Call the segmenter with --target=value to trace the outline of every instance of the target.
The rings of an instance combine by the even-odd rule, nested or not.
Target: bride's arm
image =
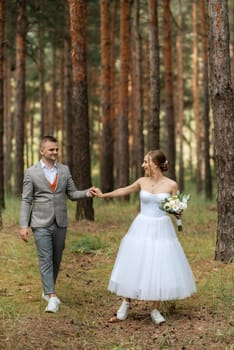
[[[111,198],[123,196],[127,195],[133,192],[139,191],[140,189],[139,179],[132,184],[128,186],[121,188],[119,188],[115,190],[110,192],[102,193],[100,189],[99,188],[95,188],[95,194],[97,197],[104,198]]]

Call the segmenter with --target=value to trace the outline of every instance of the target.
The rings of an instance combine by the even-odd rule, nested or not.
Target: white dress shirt
[[[55,162],[52,168],[48,168],[42,160],[40,160],[41,165],[44,172],[45,176],[50,183],[52,184],[54,181],[56,177],[57,173],[57,165]]]

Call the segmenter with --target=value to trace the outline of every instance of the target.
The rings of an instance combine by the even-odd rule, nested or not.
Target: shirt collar
[[[56,161],[51,169],[49,169],[43,161],[44,160],[40,159],[40,162],[43,169],[47,169],[50,170],[56,168],[57,170],[57,163]]]

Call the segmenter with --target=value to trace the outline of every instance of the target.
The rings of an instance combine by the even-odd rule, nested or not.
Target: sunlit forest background
[[[193,350],[233,350],[233,295],[234,221],[234,0],[0,0],[0,252],[0,349],[11,350],[57,349],[112,350],[188,349]],[[135,301],[126,321],[121,324],[109,324],[108,319],[115,314],[119,300],[106,290],[119,243],[139,209],[139,203],[137,194],[114,200],[91,198],[68,203],[69,226],[62,266],[57,286],[57,292],[62,301],[61,308],[56,315],[45,313],[45,304],[41,298],[41,287],[34,241],[31,235],[27,245],[19,237],[19,214],[24,170],[39,161],[39,143],[41,137],[48,134],[57,137],[59,144],[59,161],[68,164],[78,189],[85,189],[92,185],[99,186],[103,192],[127,185],[144,174],[141,166],[145,153],[153,149],[161,149],[166,153],[170,169],[165,175],[176,180],[181,191],[192,195],[183,218],[183,231],[177,233],[196,279],[197,293],[191,298],[161,305],[167,322],[158,328],[149,317],[154,304]]]
[[[165,8],[166,1],[155,1],[155,8],[158,12],[158,25],[151,20],[150,24],[148,5],[146,0],[140,0],[137,9],[133,6],[128,15],[129,24],[128,42],[127,63],[129,64],[128,85],[129,166],[131,177],[137,177],[135,154],[137,133],[143,132],[144,144],[143,154],[155,144],[167,153],[169,132],[166,117],[170,108],[173,121],[171,125],[175,133],[176,168],[177,178],[179,175],[179,161],[182,156],[186,175],[190,180],[197,181],[199,190],[205,190],[204,183],[205,174],[204,153],[207,146],[204,141],[204,63],[202,41],[202,8],[198,1],[170,1],[170,8]],[[25,46],[22,53],[25,57],[25,114],[21,124],[24,129],[24,169],[38,160],[39,139],[42,134],[55,134],[60,141],[61,161],[68,163],[72,153],[71,149],[73,137],[72,102],[67,101],[72,95],[71,85],[68,85],[71,72],[70,42],[67,5],[65,1],[26,1],[25,14]],[[120,106],[119,96],[121,65],[120,10],[120,1],[109,1],[109,19],[108,28],[109,42],[112,60],[109,69],[114,79],[111,83],[111,121],[103,120],[102,99],[103,82],[101,57],[105,47],[101,46],[101,24],[100,1],[87,1],[87,74],[90,144],[92,164],[100,163],[103,125],[104,121],[110,123],[113,134],[113,146],[117,145],[119,113],[124,106]],[[15,160],[16,150],[20,146],[17,142],[15,115],[16,108],[16,52],[17,22],[17,1],[6,1],[5,18],[5,72],[4,87],[5,91],[4,114],[5,187],[7,191],[14,191]],[[158,93],[159,125],[152,125],[151,96],[150,86],[153,73],[155,79],[161,80]],[[213,151],[212,119],[210,120],[209,133],[210,146],[209,148],[211,176],[214,168]],[[159,62],[155,62],[157,71],[152,71],[150,53],[153,39],[155,43]],[[156,135],[156,141],[149,143],[150,129],[156,128],[160,129],[160,137]],[[150,35],[151,25],[158,29],[158,44]],[[135,91],[136,79],[141,79],[140,92]],[[140,111],[136,110],[140,101],[134,101],[139,92],[141,100]],[[167,84],[166,78],[171,80],[170,92],[165,91]],[[140,78],[136,72],[136,64],[140,65]],[[164,44],[169,39],[171,48],[167,49]],[[170,67],[165,56],[170,53]],[[181,137],[183,145],[183,156],[180,147]],[[73,152],[80,152],[75,146]],[[171,94],[169,103],[167,94]],[[230,16],[231,25],[234,17]],[[142,126],[139,123],[139,112]],[[170,73],[164,70],[170,68]],[[166,16],[168,23],[163,20]],[[231,3],[230,11],[234,7]],[[67,89],[71,89],[68,96]]]
[[[75,1],[50,0],[6,1],[0,0],[1,28],[1,126],[2,146],[1,153],[1,200],[3,208],[5,194],[21,195],[24,170],[39,160],[39,141],[41,136],[50,134],[58,137],[60,149],[60,161],[69,165],[78,189],[86,188],[93,184],[100,186],[103,191],[109,191],[119,186],[125,186],[143,174],[141,166],[144,155],[150,149],[161,149],[166,153],[170,166],[167,176],[177,180],[181,191],[186,190],[186,183],[193,184],[197,193],[203,193],[207,201],[216,198],[217,192],[216,184],[217,180],[216,168],[226,173],[224,162],[215,163],[215,139],[214,120],[210,104],[212,88],[218,90],[211,81],[213,69],[208,57],[212,44],[211,25],[215,20],[215,12],[222,17],[226,37],[219,41],[228,44],[227,63],[223,72],[230,80],[227,91],[232,91],[234,71],[234,5],[232,1],[222,2],[195,0],[191,1],[173,0],[156,1],[152,0]],[[230,139],[218,126],[220,139],[226,142],[224,146],[229,155],[233,154]],[[216,120],[224,118],[220,125],[231,133],[228,121],[233,119],[233,109],[230,105],[228,118],[224,114]],[[81,209],[77,214],[78,219],[83,216],[89,219],[88,210],[83,215]],[[215,52],[210,59],[214,60],[219,53]],[[232,161],[226,161],[233,166],[233,155]],[[215,98],[221,96],[218,92]]]

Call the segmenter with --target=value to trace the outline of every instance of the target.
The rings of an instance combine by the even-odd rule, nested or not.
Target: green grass
[[[103,242],[101,242],[100,238],[96,236],[91,236],[93,237],[85,237],[78,241],[74,242],[70,248],[72,252],[78,253],[85,254],[93,253],[102,249],[106,246],[105,245]]]
[[[94,199],[95,215],[95,222],[82,221],[78,223],[74,221],[75,203],[69,202],[69,224],[66,247],[57,286],[57,292],[63,301],[60,312],[53,316],[44,313],[45,304],[41,299],[41,286],[35,245],[32,236],[27,244],[18,238],[19,199],[7,198],[6,203],[7,207],[3,214],[4,227],[0,234],[0,349],[11,350],[27,349],[106,350],[131,350],[186,349],[209,349],[208,344],[214,344],[211,349],[224,349],[231,350],[231,340],[233,336],[233,321],[231,311],[233,307],[233,265],[224,264],[214,260],[216,236],[216,202],[208,202],[191,191],[192,196],[188,208],[183,217],[183,231],[177,234],[188,258],[196,279],[198,291],[193,297],[173,303],[164,303],[161,308],[168,319],[167,328],[155,328],[148,318],[148,304],[138,302],[126,327],[121,324],[109,325],[106,321],[116,310],[119,300],[106,289],[120,241],[139,209],[139,201],[133,199],[128,203],[115,200],[107,201],[100,199]],[[56,328],[56,340],[52,335]]]

